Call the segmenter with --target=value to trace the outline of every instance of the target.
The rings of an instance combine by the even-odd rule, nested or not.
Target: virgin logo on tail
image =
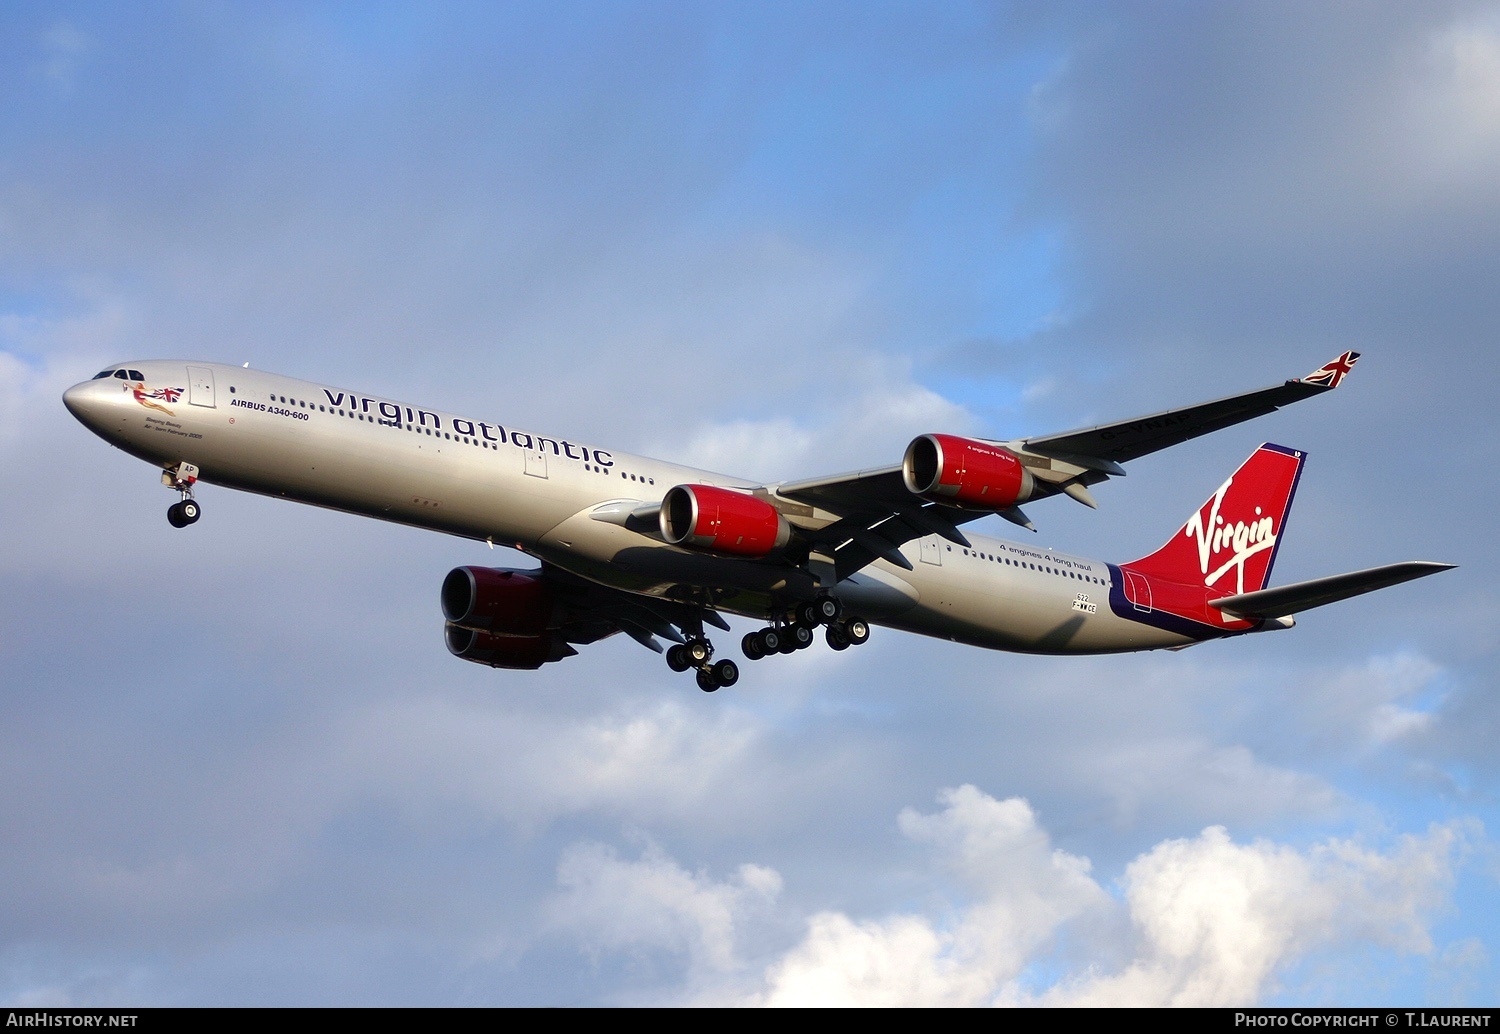
[[[1186,585],[1197,584],[1238,594],[1266,587],[1280,532],[1290,506],[1305,453],[1267,444],[1260,447],[1184,524],[1178,533],[1154,553],[1124,566],[1148,576]],[[1233,571],[1233,585],[1225,578]]]
[[[1218,490],[1210,503],[1191,517],[1183,530],[1185,535],[1196,538],[1201,573],[1206,586],[1214,586],[1230,569],[1236,569],[1238,574],[1237,594],[1244,592],[1245,562],[1257,554],[1274,546],[1277,540],[1273,517],[1262,516],[1263,510],[1259,505],[1254,508],[1255,517],[1248,523],[1242,520],[1229,524],[1221,514],[1221,505],[1234,480],[1231,476]],[[1210,565],[1226,550],[1233,551],[1228,560],[1211,572]]]

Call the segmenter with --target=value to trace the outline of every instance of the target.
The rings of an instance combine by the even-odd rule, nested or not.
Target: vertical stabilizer
[[[1242,464],[1158,551],[1121,566],[1149,577],[1185,585],[1203,585],[1212,596],[1253,592],[1266,587],[1306,453],[1272,444],[1264,444]]]

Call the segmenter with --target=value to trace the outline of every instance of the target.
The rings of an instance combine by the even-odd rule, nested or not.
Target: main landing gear
[[[170,506],[167,512],[168,521],[175,528],[182,528],[197,522],[201,516],[201,507],[192,497],[193,486],[197,480],[199,468],[192,464],[184,462],[173,468],[165,468],[162,473],[162,483],[180,493],[181,497],[180,501]]]
[[[716,662],[712,662],[713,646],[706,637],[696,637],[685,643],[670,647],[666,654],[667,663],[672,670],[680,672],[693,668],[697,669],[697,684],[705,692],[713,692],[720,688],[734,685],[739,679],[739,669],[734,661],[726,658]]]
[[[868,624],[863,619],[851,618],[845,621],[827,626],[825,634],[826,642],[834,650],[841,651],[851,646],[863,645],[869,638],[870,633]]]
[[[869,639],[869,625],[863,619],[844,616],[842,602],[835,596],[823,595],[813,600],[797,604],[786,618],[776,621],[769,627],[747,634],[742,641],[742,651],[749,660],[756,660],[775,654],[789,654],[810,646],[814,639],[814,629],[821,625],[826,626],[825,637],[829,647],[841,651],[852,645],[861,645]]]

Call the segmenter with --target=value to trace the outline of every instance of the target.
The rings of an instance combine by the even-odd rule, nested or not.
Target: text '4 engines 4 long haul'
[[[739,679],[736,661],[716,657],[706,627],[728,630],[725,612],[765,622],[741,641],[750,660],[808,647],[818,628],[835,651],[864,643],[874,624],[993,649],[1079,655],[1187,646],[1204,640],[1292,626],[1294,613],[1446,569],[1445,563],[1406,562],[1274,588],[1267,586],[1306,454],[1279,445],[1261,445],[1155,553],[1118,565],[966,532],[963,526],[991,514],[1031,529],[1021,505],[1063,494],[1093,508],[1092,486],[1124,473],[1124,462],[1336,388],[1359,357],[1350,351],[1311,374],[1264,389],[1113,424],[999,443],[931,432],[912,440],[899,465],[767,485],[240,367],[177,361],[140,361],[113,366],[64,393],[69,411],[106,441],[161,468],[163,482],[180,496],[167,515],[180,528],[200,519],[195,489],[201,481],[516,547],[541,561],[528,571],[467,566],[450,571],[440,588],[448,648],[458,657],[495,667],[530,669],[574,655],[579,646],[624,632],[712,691]]]

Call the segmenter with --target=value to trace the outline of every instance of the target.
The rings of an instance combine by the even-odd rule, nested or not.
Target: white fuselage
[[[170,361],[128,363],[152,389],[168,384],[182,394],[143,397],[135,381],[110,377],[84,382],[67,391],[64,401],[79,419],[111,444],[162,468],[193,463],[203,481],[510,546],[600,584],[645,595],[675,595],[683,585],[711,589],[718,609],[759,618],[815,589],[808,575],[781,561],[728,558],[680,548],[626,525],[621,515],[657,504],[674,484],[703,484],[751,490],[753,482],[466,417],[239,367]],[[1126,616],[1118,572],[1105,563],[971,534],[969,550],[933,535],[901,546],[912,571],[879,559],[832,589],[853,610],[875,623],[988,648],[1051,653],[1095,653],[1178,646],[1197,640]],[[837,515],[816,512],[793,520],[810,527],[829,524]]]

